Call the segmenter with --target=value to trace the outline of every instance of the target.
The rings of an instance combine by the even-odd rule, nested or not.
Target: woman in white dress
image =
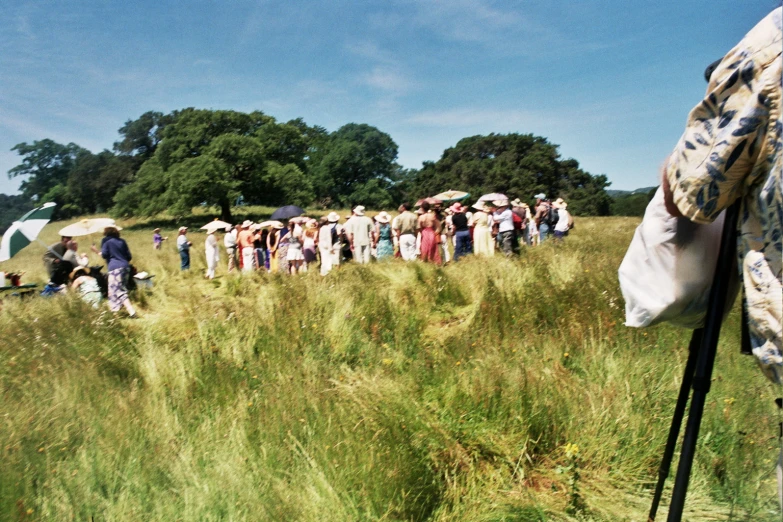
[[[298,225],[292,222],[289,222],[289,244],[286,256],[291,274],[295,274],[302,270],[305,258],[303,253],[302,228]]]
[[[209,230],[207,236],[205,243],[205,252],[207,264],[207,268],[206,279],[213,279],[215,276],[215,272],[217,265],[219,262],[219,253],[218,242],[215,236],[215,230]]]
[[[473,206],[477,211],[472,216],[469,225],[473,227],[473,252],[475,255],[494,256],[495,242],[491,232],[492,231],[493,219],[483,202],[479,202]]]

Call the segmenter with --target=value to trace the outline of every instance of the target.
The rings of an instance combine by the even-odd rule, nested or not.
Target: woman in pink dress
[[[434,212],[430,209],[430,205],[425,201],[421,206],[422,213],[418,219],[418,226],[421,236],[420,259],[425,262],[432,262],[440,265],[442,262],[440,254],[440,224]]]

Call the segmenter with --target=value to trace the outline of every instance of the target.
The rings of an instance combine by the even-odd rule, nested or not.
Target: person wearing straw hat
[[[160,232],[161,232],[161,228],[155,228],[153,231],[153,248],[156,250],[160,250],[162,246],[162,242],[168,239],[168,237],[163,237]]]
[[[475,255],[486,256],[490,257],[494,255],[495,246],[495,242],[492,237],[491,232],[494,222],[487,206],[484,202],[480,201],[472,206],[476,211],[469,222],[469,226],[473,226],[473,251]]]
[[[336,212],[330,212],[326,218],[326,222],[320,224],[318,239],[318,247],[321,263],[320,273],[323,277],[328,274],[334,266],[339,266],[340,262],[341,248],[340,238],[343,232],[342,227],[338,224],[340,217]]]
[[[250,273],[254,271],[254,233],[251,229],[253,222],[249,220],[245,220],[242,224],[242,230],[238,233],[237,240],[237,245],[242,258],[242,273]]]
[[[348,238],[352,248],[354,260],[360,264],[366,264],[370,262],[370,253],[372,241],[373,227],[373,223],[371,219],[365,215],[365,207],[360,205],[353,209],[353,215],[345,225],[345,229],[348,234]]]
[[[380,260],[393,257],[394,253],[394,248],[392,238],[392,228],[390,224],[391,217],[387,212],[382,211],[375,217],[374,244],[376,251],[376,258]]]
[[[512,256],[516,249],[516,238],[514,225],[513,214],[509,207],[509,202],[507,199],[493,200],[493,204],[496,208],[493,214],[493,219],[498,226],[497,242],[501,250],[506,257]]]
[[[469,221],[465,211],[467,209],[458,202],[450,207],[452,212],[452,224],[454,232],[454,236],[456,241],[454,256],[455,261],[471,252],[471,245],[469,225]]]
[[[104,236],[101,247],[101,255],[107,261],[108,279],[108,296],[110,311],[117,313],[123,306],[131,318],[136,317],[136,312],[129,299],[127,285],[130,274],[130,263],[132,256],[127,244],[120,236],[118,228],[114,225],[104,228]]]
[[[90,276],[87,268],[83,266],[79,266],[72,271],[70,275],[71,284],[70,288],[77,293],[82,300],[91,305],[93,309],[98,309],[102,299],[102,295],[100,286],[98,282],[94,277]]]
[[[219,255],[218,242],[215,233],[215,229],[208,229],[205,244],[205,252],[207,264],[207,271],[205,277],[208,279],[214,279],[216,268],[219,262]]]
[[[192,243],[187,238],[188,227],[183,226],[178,229],[177,246],[181,261],[181,271],[190,270],[190,250]]]
[[[558,198],[552,205],[558,210],[558,220],[554,228],[554,237],[560,242],[568,233],[569,229],[570,215],[567,209],[567,203],[562,198]]]

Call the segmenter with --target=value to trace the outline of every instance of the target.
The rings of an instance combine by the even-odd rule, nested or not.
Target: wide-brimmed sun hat
[[[270,226],[275,229],[281,229],[286,228],[284,227],[286,226],[279,222],[273,222]]]
[[[380,223],[387,223],[391,220],[391,216],[386,212],[382,210],[374,219]]]
[[[480,211],[484,211],[486,210],[486,206],[484,202],[482,201],[480,201],[472,205],[473,208]]]
[[[359,205],[353,209],[353,213],[359,216],[363,216],[365,211],[365,207],[361,205]]]
[[[253,225],[253,222],[250,220],[246,220],[242,223],[242,227],[244,228],[248,228]]]
[[[89,270],[85,267],[81,266],[78,266],[70,273],[69,278],[71,281],[75,280],[79,275],[81,272],[84,276],[89,274]]]
[[[496,207],[502,207],[510,205],[508,199],[497,199],[499,200],[495,200],[491,203]]]
[[[340,217],[336,212],[330,212],[327,217],[327,221],[331,223],[334,223],[339,221]]]
[[[456,202],[450,207],[449,208],[450,211],[454,213],[460,213],[466,211],[465,207],[460,204],[462,203]]]

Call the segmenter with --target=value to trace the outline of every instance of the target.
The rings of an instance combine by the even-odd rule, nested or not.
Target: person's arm
[[[715,219],[719,213],[747,191],[765,171],[761,169],[754,169],[763,140],[772,138],[766,136],[771,110],[780,110],[780,68],[766,68],[780,52],[780,40],[777,44],[750,54],[739,45],[726,56],[712,74],[704,100],[690,112],[685,131],[676,147],[665,163],[662,181],[666,207],[672,215],[681,215],[694,222],[707,223]]]

